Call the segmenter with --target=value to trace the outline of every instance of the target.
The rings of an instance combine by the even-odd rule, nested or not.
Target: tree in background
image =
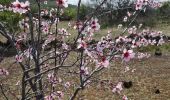
[[[124,16],[125,16],[128,11],[130,12],[134,11],[134,2],[130,0],[108,0],[105,5],[102,6],[102,10],[98,13],[104,12],[105,13],[103,17],[101,14],[100,19],[104,21],[101,22],[105,22],[106,26],[114,25],[120,23],[122,21]],[[99,5],[98,4],[102,1],[98,0],[91,0],[93,6]]]
[[[164,2],[160,8],[158,10],[158,16],[160,16],[160,19],[164,22],[169,22],[170,24],[170,1],[166,1],[168,2]]]

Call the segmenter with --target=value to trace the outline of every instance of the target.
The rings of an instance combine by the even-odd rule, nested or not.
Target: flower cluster
[[[0,11],[4,11],[4,6],[0,4]]]
[[[20,63],[23,62],[24,59],[28,58],[29,59],[33,59],[33,49],[31,47],[27,49],[22,52],[20,51],[15,57],[16,62]]]
[[[24,3],[25,2],[20,2],[17,0],[16,1],[12,3],[12,8],[13,12],[22,14],[27,12],[29,9],[30,4],[29,1],[27,1]]]
[[[53,86],[57,84],[57,83],[61,83],[62,82],[61,78],[56,79],[58,78],[53,74],[55,73],[50,73],[48,74],[48,78],[49,84],[50,82]]]
[[[129,28],[129,31],[130,35],[126,36],[122,37],[124,36],[120,36],[116,38],[116,43],[120,45],[123,45],[121,44],[126,43],[130,48],[134,48],[144,46],[153,45],[158,45],[156,46],[161,45],[164,43],[165,43],[165,35],[161,34],[163,33],[159,31],[158,32],[149,30],[149,29],[141,31],[143,32],[136,33],[136,28]]]
[[[62,91],[56,91],[58,92],[54,92],[47,96],[45,96],[45,100],[53,100],[57,99],[58,100],[62,100],[62,99],[64,95]]]
[[[11,6],[7,7],[9,6],[6,6],[0,4],[0,12],[5,11],[12,11],[12,7]]]
[[[19,27],[22,29],[29,29],[28,19],[21,19],[23,20],[19,21]]]
[[[119,93],[123,90],[122,86],[122,82],[119,82],[112,90],[113,93],[116,93],[121,94]]]
[[[51,34],[50,33],[47,37],[47,38],[43,44],[42,47],[44,50],[45,46],[46,46],[50,43],[55,40],[55,36]]]
[[[142,53],[138,52],[137,55],[137,57],[138,59],[149,58],[151,55],[147,53]]]
[[[59,31],[58,34],[59,36],[60,34],[61,40],[65,40],[64,39],[69,37],[71,34],[64,28],[61,29],[57,30]]]
[[[68,7],[67,0],[56,0],[56,2],[57,6],[62,7],[66,7],[64,8]]]
[[[0,75],[9,75],[9,73],[6,69],[2,68],[2,70],[0,67]]]
[[[137,0],[135,5],[136,5],[135,9],[137,10],[141,10],[143,7],[144,6],[148,5],[153,8],[156,8],[161,7],[161,3],[160,2],[156,2],[153,0]]]
[[[49,23],[45,21],[44,20],[41,24],[41,29],[44,34],[48,34],[49,32]]]

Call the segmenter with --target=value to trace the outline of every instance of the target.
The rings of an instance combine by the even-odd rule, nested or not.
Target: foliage
[[[3,22],[8,26],[9,30],[15,32],[13,31],[17,31],[19,27],[18,26],[18,22],[23,18],[22,15],[15,13],[14,13],[10,11],[3,11],[5,12],[0,12],[0,22]]]
[[[158,9],[159,12],[158,13],[163,16],[166,16],[167,19],[169,15],[170,17],[169,11],[170,13],[170,2],[164,2],[162,6]]]
[[[82,4],[80,8],[80,12],[79,16],[81,20],[85,20],[87,15],[89,14],[89,9],[90,11],[89,7],[83,4]]]
[[[73,8],[69,7],[65,9],[63,14],[61,18],[61,20],[72,20],[76,19],[76,15],[77,11],[76,13],[76,8]]]
[[[159,14],[157,14],[159,18],[159,20],[162,20],[162,22],[166,22],[165,21],[170,23],[170,12],[169,14],[170,10],[170,1],[166,1],[168,2],[164,2],[162,6],[159,8],[157,12]]]
[[[0,4],[5,5],[9,5],[11,2],[11,0],[0,0]]]

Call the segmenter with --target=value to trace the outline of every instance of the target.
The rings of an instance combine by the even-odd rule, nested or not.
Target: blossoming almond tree
[[[120,59],[124,62],[121,63],[129,62],[132,58],[137,58],[141,59],[148,56],[139,52],[135,53],[138,48],[143,46],[154,45],[162,45],[164,42],[165,36],[159,32],[147,30],[139,31],[141,25],[137,26],[132,26],[132,24],[137,17],[141,11],[145,10],[147,4],[153,6],[150,0],[137,0],[134,8],[136,9],[135,12],[127,12],[127,14],[122,21],[127,23],[127,25],[123,32],[119,36],[115,38],[111,37],[112,32],[110,30],[106,36],[101,37],[101,39],[95,43],[90,43],[95,39],[94,36],[100,29],[100,25],[98,21],[96,13],[99,11],[101,6],[105,4],[107,0],[103,0],[100,5],[97,6],[94,11],[89,18],[82,22],[79,18],[80,8],[81,4],[81,0],[79,0],[77,7],[77,18],[76,22],[72,24],[70,23],[68,24],[68,28],[58,28],[60,21],[59,17],[62,16],[63,8],[68,7],[67,0],[56,0],[56,9],[46,10],[41,11],[41,0],[35,0],[37,4],[38,8],[38,16],[34,17],[33,16],[30,9],[30,4],[28,1],[24,2],[20,2],[17,0],[13,2],[9,8],[4,7],[4,10],[14,11],[12,12],[16,13],[20,13],[25,18],[20,22],[22,31],[19,35],[15,35],[15,33],[12,33],[6,28],[4,23],[0,23],[0,33],[10,41],[10,43],[17,52],[15,58],[17,64],[21,66],[23,74],[22,73],[22,79],[16,83],[21,85],[19,97],[15,95],[15,98],[25,100],[29,100],[33,99],[40,100],[56,100],[67,99],[74,100],[80,91],[89,86],[93,81],[93,76],[101,71],[106,68],[109,68],[111,62],[115,59]],[[123,89],[122,82],[117,83],[119,84],[111,85],[110,91],[120,94]],[[70,43],[67,38],[71,35],[68,31],[69,29],[73,30],[73,29],[77,30],[77,34],[74,39],[74,41]],[[2,68],[0,71],[0,75],[8,75],[10,74],[7,70]],[[4,98],[9,99],[8,94],[4,93],[1,88]],[[128,96],[123,95],[122,100],[128,100]],[[44,19],[43,16],[49,16],[49,19]],[[127,31],[129,35],[124,35]],[[121,26],[119,24],[119,28],[122,28],[122,23]],[[49,3],[45,0],[45,4]]]

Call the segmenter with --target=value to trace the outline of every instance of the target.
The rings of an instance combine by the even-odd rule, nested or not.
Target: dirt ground
[[[152,56],[149,58],[139,61],[141,60],[134,60],[127,64],[130,69],[128,72],[124,72],[125,68],[126,67],[120,63],[122,62],[118,61],[114,61],[110,68],[106,69],[96,76],[97,76],[101,79],[105,80],[109,80],[115,84],[120,81],[132,81],[133,84],[131,88],[128,89],[124,88],[122,92],[121,90],[121,95],[115,94],[113,94],[111,90],[106,88],[107,87],[101,87],[98,83],[94,83],[90,86],[82,91],[81,91],[77,97],[77,100],[121,100],[122,96],[126,94],[129,99],[130,100],[170,100],[170,54],[164,54],[164,55],[160,57]],[[19,66],[15,65],[11,66],[6,68],[8,68],[10,75],[6,77],[0,77],[1,81],[3,80],[7,80],[8,84],[11,85],[10,88],[12,90],[18,89],[16,87],[12,89],[12,85],[15,85],[19,79],[22,72],[19,70],[21,70]],[[5,65],[6,65],[12,62],[11,58],[7,58],[1,63],[0,67],[7,67]],[[5,100],[2,96],[1,92],[0,95],[0,100]],[[8,93],[6,90],[6,94],[7,92],[12,98],[12,93]],[[10,100],[15,100],[14,98]],[[134,72],[131,71],[134,70]]]
[[[130,69],[129,71],[125,73],[124,71],[125,67],[124,67],[120,64],[116,64],[110,67],[112,68],[108,69],[108,73],[103,73],[103,77],[108,78],[114,82],[122,81],[132,81],[133,84],[131,88],[128,89],[124,88],[124,89],[121,93],[121,95],[114,94],[109,90],[101,88],[91,88],[91,89],[86,91],[84,98],[84,99],[89,100],[121,100],[122,96],[125,95],[130,99],[128,100],[170,100],[170,55],[163,55],[162,57],[158,57],[152,56],[153,57],[140,61],[136,61],[138,60],[133,61],[128,65]],[[131,71],[135,69],[137,69],[133,72]]]
[[[170,100],[170,51],[165,54],[164,54],[160,57],[153,56],[153,55],[149,58],[141,60],[132,60],[129,64],[128,62],[128,67],[131,69],[127,72],[125,72],[125,65],[121,65],[121,61],[115,61],[111,64],[110,68],[106,69],[100,73],[95,76],[97,77],[104,80],[109,80],[114,84],[115,84],[121,81],[132,81],[132,87],[127,89],[128,88],[123,88],[123,90],[120,95],[116,94],[113,94],[111,90],[106,87],[101,87],[99,83],[94,83],[79,93],[77,97],[77,100],[122,100],[122,96],[125,95],[130,99],[128,100]],[[16,86],[16,84],[21,78],[22,71],[19,65],[13,64],[11,63],[15,62],[15,61],[14,57],[8,57],[10,58],[5,58],[0,64],[0,68],[4,68],[8,69],[9,73],[10,73],[9,76],[5,77],[0,76],[0,85],[2,81],[5,81],[4,87],[8,89],[3,91],[11,98],[8,100],[16,100],[16,98],[14,98],[13,94],[19,94],[18,90],[21,86],[20,85]],[[169,26],[166,27],[162,27],[158,29],[161,30],[165,30],[164,33],[168,33],[166,34],[169,35]],[[5,100],[5,98],[3,98],[1,91],[0,93],[0,100]],[[100,33],[107,33],[106,29]],[[95,37],[102,37],[98,34],[96,34]],[[7,88],[5,84],[9,84]],[[10,92],[6,90],[14,90]],[[66,26],[66,23],[64,23],[63,26]],[[134,70],[134,72],[131,71]],[[73,33],[75,32],[70,32]]]

